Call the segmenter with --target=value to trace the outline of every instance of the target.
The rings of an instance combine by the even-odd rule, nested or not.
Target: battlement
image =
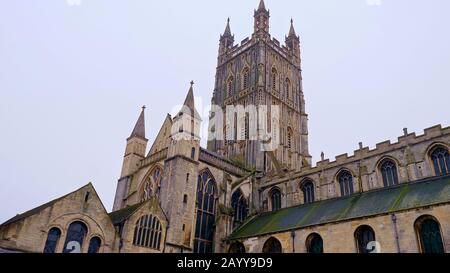
[[[336,156],[334,161],[330,161],[329,159],[324,159],[316,163],[316,165],[309,168],[311,171],[325,168],[352,162],[352,161],[374,156],[404,147],[408,145],[412,145],[444,135],[450,135],[450,126],[443,128],[440,124],[424,129],[424,133],[420,135],[416,135],[416,133],[408,133],[406,127],[404,130],[404,135],[397,138],[397,142],[393,143],[389,140],[377,143],[375,148],[371,149],[368,147],[363,147],[361,142],[359,149],[354,151],[353,155],[348,155],[348,153],[343,154]]]

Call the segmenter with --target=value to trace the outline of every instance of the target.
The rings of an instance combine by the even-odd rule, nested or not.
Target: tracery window
[[[247,89],[249,86],[249,70],[246,66],[246,69],[245,67],[242,73],[242,89]]]
[[[279,189],[278,188],[274,188],[270,191],[271,207],[272,211],[275,211],[280,209],[281,207],[281,193]]]
[[[214,178],[208,170],[204,170],[198,177],[197,190],[197,211],[196,226],[194,242],[194,253],[213,253],[213,245],[215,230],[216,201],[217,195],[217,186]]]
[[[272,73],[271,77],[272,83],[272,89],[274,90],[278,89],[276,88],[277,86],[277,80],[278,74],[276,68],[272,68]]]
[[[351,173],[347,171],[344,170],[343,172],[342,170],[338,176],[339,185],[340,183],[341,196],[345,196],[350,195],[354,193],[353,184],[353,177]]]
[[[145,215],[139,218],[135,225],[133,240],[133,245],[159,250],[160,249],[162,234],[162,225],[157,217],[150,214],[151,215]]]
[[[233,193],[231,200],[231,204],[234,212],[233,223],[233,228],[235,228],[241,225],[246,218],[247,218],[248,210],[247,202],[240,189],[239,189]]]
[[[145,201],[149,199],[153,196],[159,197],[160,191],[161,186],[162,172],[161,168],[157,167],[155,167],[148,176],[147,176],[142,189],[141,194],[141,202]]]
[[[227,97],[229,97],[233,96],[234,92],[234,80],[233,76],[231,76],[228,78],[227,85]]]
[[[430,154],[433,164],[436,176],[437,175],[438,176],[450,174],[450,158],[448,149],[444,148],[445,147],[438,146],[432,150]]]
[[[302,183],[301,187],[303,194],[304,198],[304,202],[305,204],[314,202],[315,201],[314,188],[314,183],[310,180],[308,179]]]
[[[399,183],[398,178],[397,168],[395,162],[389,159],[385,160],[384,160],[380,166],[380,170],[382,175],[383,182],[385,187],[396,185]]]

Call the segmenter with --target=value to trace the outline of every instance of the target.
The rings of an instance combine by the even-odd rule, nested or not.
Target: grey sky
[[[126,138],[130,133],[143,104],[147,105],[146,116],[147,136],[153,140],[167,113],[183,101],[191,79],[195,81],[195,94],[209,103],[213,87],[219,35],[224,30],[227,16],[231,17],[231,28],[238,42],[251,34],[253,26],[253,11],[259,0],[150,1],[82,0],[81,6],[69,6],[65,0],[0,0],[0,9],[0,223],[6,219],[71,191],[92,180],[107,209],[111,209],[117,181],[120,171]],[[352,154],[360,141],[373,148],[376,143],[401,136],[403,127],[421,134],[424,128],[441,123],[447,127],[449,119],[450,53],[449,16],[450,0],[379,0],[382,5],[369,5],[367,0],[265,0],[271,12],[271,34],[283,42],[292,16],[302,43],[304,89],[310,129],[310,150],[315,163],[323,150],[328,159],[345,152]]]

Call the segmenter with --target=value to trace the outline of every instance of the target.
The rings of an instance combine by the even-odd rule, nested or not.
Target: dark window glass
[[[71,223],[68,229],[66,239],[64,246],[63,253],[69,253],[73,251],[76,251],[78,245],[80,250],[82,249],[83,242],[85,237],[87,233],[87,228],[85,224],[79,221]]]
[[[448,150],[442,147],[438,147],[432,151],[431,156],[433,163],[434,169],[437,176],[445,175],[450,174],[450,158]]]
[[[136,223],[133,239],[133,244],[139,246],[153,249],[158,250],[160,249],[160,243],[162,235],[162,226],[159,220],[156,216],[150,215],[145,215],[140,218]]]
[[[372,228],[366,225],[362,226],[360,226],[355,232],[355,237],[359,253],[369,253],[374,250],[370,249],[367,249],[368,243],[371,242],[375,241],[375,234]]]
[[[98,253],[100,249],[101,245],[101,239],[98,237],[92,237],[90,241],[88,251],[88,253]]]
[[[315,233],[312,234],[307,237],[307,249],[308,253],[323,253],[323,240],[319,234]]]
[[[279,189],[275,188],[271,190],[270,196],[271,200],[272,210],[273,211],[279,210],[281,207],[281,193]]]
[[[343,171],[339,174],[338,179],[340,185],[341,195],[341,196],[345,196],[350,195],[354,193],[353,184],[353,178],[350,172],[346,171]]]
[[[55,253],[57,245],[61,235],[61,233],[60,229],[56,228],[53,228],[49,230],[43,253]]]
[[[265,243],[263,247],[263,253],[282,253],[282,247],[280,242],[276,239],[272,237],[265,242]]]
[[[312,181],[308,180],[302,184],[302,189],[304,197],[304,202],[305,204],[314,202],[315,200],[314,189],[314,185]]]
[[[191,150],[191,159],[194,159],[195,157],[196,150],[197,149],[193,148]]]
[[[419,238],[421,246],[421,251],[424,253],[431,253],[435,254],[440,253],[444,253],[444,247],[441,233],[440,228],[438,222],[432,219],[427,217],[423,217],[416,222],[419,235]]]
[[[243,244],[239,242],[236,242],[232,244],[231,245],[229,249],[229,253],[236,253],[241,254],[246,253],[245,248]]]
[[[398,176],[396,164],[391,160],[386,160],[381,164],[380,168],[384,185],[386,187],[392,186],[398,184]]]
[[[231,203],[233,210],[234,214],[233,221],[233,228],[240,226],[247,217],[248,209],[247,202],[243,195],[241,190],[239,188],[238,190],[234,192],[231,199]]]
[[[197,210],[196,229],[194,241],[194,253],[213,253],[213,243],[215,228],[215,220],[216,202],[217,192],[215,179],[212,176],[208,171],[204,171],[199,175],[197,191]]]

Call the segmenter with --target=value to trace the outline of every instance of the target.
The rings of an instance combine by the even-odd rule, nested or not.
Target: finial
[[[321,160],[324,161],[324,152],[322,150],[321,155]]]
[[[142,110],[145,110],[146,108],[146,106],[144,104],[142,107]]]
[[[403,130],[405,136],[408,135],[408,130],[409,129],[405,128]]]
[[[192,79],[190,83],[191,87],[193,87],[194,83],[194,81]]]
[[[291,16],[291,20],[290,21],[292,25],[293,23],[293,18]]]
[[[363,147],[363,142],[359,142],[359,149],[361,149],[362,151]]]
[[[230,23],[230,17],[227,18],[227,23]]]

